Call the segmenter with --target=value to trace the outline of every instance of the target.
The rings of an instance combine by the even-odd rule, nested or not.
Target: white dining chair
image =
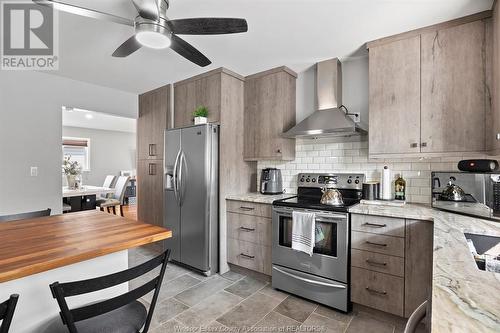
[[[117,180],[115,186],[115,191],[110,198],[106,198],[103,202],[96,203],[102,212],[106,208],[108,212],[111,207],[116,216],[116,206],[120,206],[120,215],[123,216],[123,202],[125,193],[130,177],[128,176],[120,176]]]

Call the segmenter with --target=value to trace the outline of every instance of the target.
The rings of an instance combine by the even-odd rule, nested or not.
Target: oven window
[[[327,255],[335,257],[337,256],[337,224],[318,221],[316,221],[316,242],[313,251],[315,253]],[[287,216],[279,216],[279,245],[287,247],[291,247],[292,241],[292,218]]]

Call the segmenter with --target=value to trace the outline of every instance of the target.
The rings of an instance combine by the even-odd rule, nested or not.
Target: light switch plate
[[[37,177],[38,175],[38,167],[31,167],[30,169],[30,173],[32,177]]]

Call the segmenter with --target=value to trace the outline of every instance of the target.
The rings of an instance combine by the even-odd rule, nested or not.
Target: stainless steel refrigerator
[[[165,215],[164,226],[172,230],[173,236],[164,243],[165,247],[171,249],[171,260],[191,267],[207,275],[218,272],[218,148],[219,126],[212,123],[188,127],[168,130],[165,131],[165,152],[164,156],[165,184]]]

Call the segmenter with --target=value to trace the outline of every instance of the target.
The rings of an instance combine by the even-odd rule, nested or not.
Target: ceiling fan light
[[[166,35],[158,32],[152,31],[138,31],[135,36],[137,41],[144,46],[155,49],[162,49],[170,47],[171,43],[170,38]]]

